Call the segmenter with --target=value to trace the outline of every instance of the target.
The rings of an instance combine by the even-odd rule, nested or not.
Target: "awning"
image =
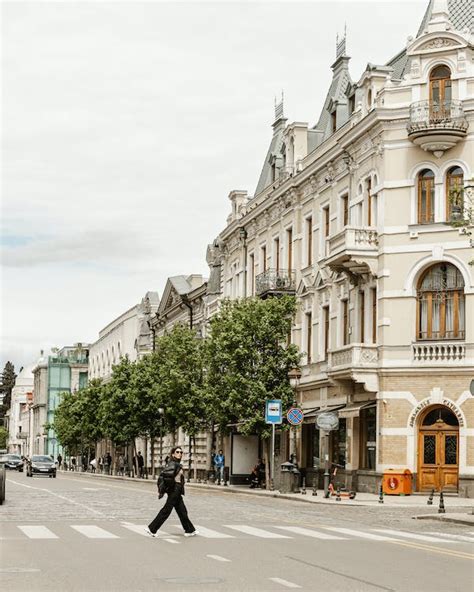
[[[371,408],[376,406],[376,401],[366,401],[347,405],[342,409],[338,413],[339,418],[351,418],[358,417],[362,409],[366,409]]]
[[[334,412],[346,406],[344,405],[338,405],[336,406],[330,406],[323,408],[316,408],[312,410],[304,411],[304,423],[312,424],[316,423],[316,417],[320,414],[324,412]]]

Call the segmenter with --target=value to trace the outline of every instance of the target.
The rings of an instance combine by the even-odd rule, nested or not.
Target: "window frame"
[[[435,222],[435,174],[430,168],[425,168],[418,173],[417,180],[417,224],[431,224]],[[426,194],[426,212],[423,214],[422,201],[422,194],[424,190]],[[429,176],[424,176],[428,173],[432,174]]]

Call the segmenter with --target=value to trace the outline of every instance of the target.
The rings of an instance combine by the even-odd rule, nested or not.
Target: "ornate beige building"
[[[242,191],[230,192],[231,210],[227,225],[207,251],[210,274],[207,300],[208,314],[214,313],[222,297],[268,296],[294,292],[300,305],[292,338],[304,353],[298,399],[305,412],[305,422],[298,432],[300,465],[311,479],[321,467],[323,434],[315,427],[316,416],[323,411],[332,410],[339,416],[339,430],[330,433],[329,459],[344,466],[346,484],[362,491],[375,491],[385,468],[408,469],[415,475],[414,486],[416,490],[443,489],[474,497],[474,399],[468,388],[474,373],[474,296],[472,250],[468,238],[450,224],[461,199],[469,193],[463,189],[474,184],[474,62],[472,1],[431,1],[416,38],[408,38],[406,47],[386,65],[369,64],[357,81],[351,80],[344,39],[338,44],[333,79],[317,124],[313,128],[302,122],[286,123],[282,104],[277,105],[272,139],[254,196]],[[282,437],[281,458],[287,454],[287,442]]]

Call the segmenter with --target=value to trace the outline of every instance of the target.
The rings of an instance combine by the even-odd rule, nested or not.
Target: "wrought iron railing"
[[[295,292],[295,270],[285,270],[269,269],[264,272],[256,276],[255,281],[256,294],[259,295],[264,293],[273,291],[276,292]]]
[[[410,107],[410,121],[408,125],[408,129],[409,133],[423,128],[432,127],[467,129],[467,121],[464,112],[462,102],[457,100],[446,100],[440,101],[426,100],[413,103]]]

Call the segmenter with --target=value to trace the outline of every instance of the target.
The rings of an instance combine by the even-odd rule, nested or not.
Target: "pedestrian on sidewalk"
[[[94,473],[96,472],[97,464],[97,459],[95,458],[90,461],[91,472]]]
[[[142,455],[141,451],[139,451],[137,457],[138,474],[140,478],[143,478],[144,476],[144,459]]]
[[[118,466],[117,471],[119,475],[124,476],[125,460],[123,455],[121,453],[118,458]]]
[[[77,464],[76,457],[72,456],[70,460],[71,464],[71,469],[72,471],[76,471],[76,466]]]
[[[225,457],[221,448],[214,457],[215,477],[215,481],[219,486],[221,483],[221,481],[224,481],[224,477]]]
[[[155,537],[157,532],[168,518],[174,507],[185,532],[184,537],[196,536],[197,532],[189,518],[187,510],[183,500],[185,482],[183,469],[181,462],[183,452],[182,447],[178,446],[171,449],[170,459],[162,471],[158,479],[158,486],[159,500],[166,493],[168,497],[165,504],[154,519],[145,530],[150,536]]]
[[[57,457],[58,470],[61,470],[62,462],[62,455],[60,454],[58,454]]]

